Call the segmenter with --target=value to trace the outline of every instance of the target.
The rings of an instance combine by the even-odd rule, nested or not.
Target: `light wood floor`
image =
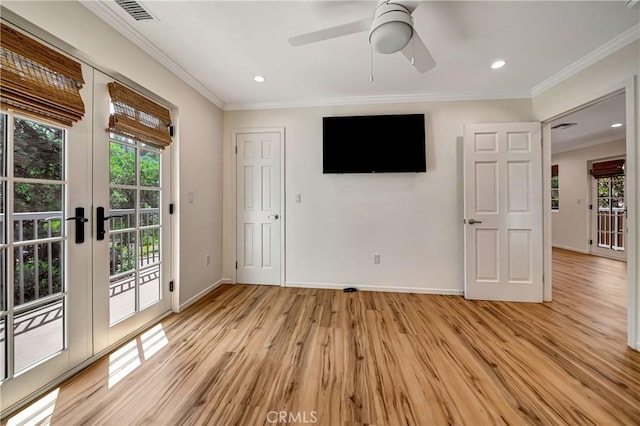
[[[395,425],[494,424],[640,424],[640,354],[626,347],[625,263],[554,249],[554,302],[541,304],[525,304],[465,301],[462,297],[364,292],[348,294],[337,291],[238,285],[221,287],[184,313],[161,321],[167,342],[164,348],[155,328],[155,345],[147,355],[144,341],[136,341],[141,364],[109,388],[109,356],[61,385],[51,420],[53,424],[258,425],[277,419],[279,411],[292,412],[294,419],[326,425],[357,424]]]

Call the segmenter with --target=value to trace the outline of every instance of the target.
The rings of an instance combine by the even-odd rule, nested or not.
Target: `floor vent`
[[[155,18],[141,5],[138,2],[130,0],[115,0],[116,3],[121,7],[132,17],[137,21],[146,21],[155,20]]]

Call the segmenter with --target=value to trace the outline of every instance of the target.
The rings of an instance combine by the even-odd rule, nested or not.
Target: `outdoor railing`
[[[55,277],[61,271],[54,271],[54,245],[60,242],[46,240],[61,235],[61,211],[13,213],[14,240],[22,243],[15,250],[14,300],[20,304],[24,303],[26,298],[30,301],[54,293],[56,282]],[[38,308],[14,324],[14,335],[19,335],[56,320],[62,316],[62,304],[52,304]],[[112,224],[114,229],[134,228],[135,209],[115,209],[110,211],[110,216],[114,216]],[[158,243],[153,237],[143,250],[138,249],[137,260],[142,266],[155,263],[159,260],[159,250]],[[139,226],[150,226],[158,223],[159,208],[155,208],[139,209]],[[122,257],[129,248],[121,244],[114,244],[113,239],[110,243],[111,266],[110,272],[113,276],[117,259]],[[135,285],[126,285],[121,282],[114,282],[109,285],[109,298],[135,289]],[[142,272],[140,278],[140,286],[159,280],[159,272],[156,268]],[[29,283],[27,277],[26,261],[33,265],[33,280]],[[0,233],[4,228],[5,214],[0,214]],[[0,325],[0,342],[4,341],[4,329]],[[41,259],[41,250],[46,252],[45,259]],[[37,240],[45,240],[44,242],[34,242]],[[40,269],[46,268],[46,273]],[[27,243],[34,240],[33,244]]]
[[[603,247],[610,248],[614,250],[624,250],[625,242],[624,243],[625,229],[625,207],[608,208],[604,207],[598,207],[597,228],[597,242],[598,246]]]
[[[60,268],[55,268],[56,261],[60,254],[55,252],[60,242],[47,240],[61,235],[61,211],[37,212],[13,213],[14,240],[22,243],[15,248],[14,299],[18,305],[33,300],[58,292]],[[134,249],[133,240],[125,244],[117,241],[117,233],[114,233],[110,241],[110,274],[115,276],[124,256],[130,258],[130,265],[134,265],[137,260],[142,266],[158,262],[159,255],[159,241],[155,238],[148,238],[144,245],[139,243],[137,254]],[[136,213],[135,209],[112,209],[110,213],[113,229],[120,230],[127,228],[134,228]],[[155,208],[139,209],[138,220],[141,227],[158,224],[159,209]],[[0,233],[4,226],[5,214],[0,214]],[[23,244],[34,240],[33,244]],[[34,242],[38,240],[44,240],[44,242]]]

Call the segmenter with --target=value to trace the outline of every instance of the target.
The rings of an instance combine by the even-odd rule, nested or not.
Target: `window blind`
[[[109,126],[107,131],[162,149],[170,145],[172,141],[170,130],[171,123],[170,110],[152,101],[121,84],[116,82],[108,83],[109,92],[114,111],[109,118]]]
[[[68,126],[81,119],[85,112],[84,104],[79,92],[84,83],[81,64],[8,26],[0,23],[0,104],[5,108],[11,109]]]
[[[625,159],[619,159],[617,160],[613,160],[595,163],[592,164],[591,175],[595,178],[600,178],[609,177],[620,176],[624,175],[624,167]]]
[[[559,172],[559,168],[558,165],[552,165],[551,170],[551,176],[553,177],[558,176]]]

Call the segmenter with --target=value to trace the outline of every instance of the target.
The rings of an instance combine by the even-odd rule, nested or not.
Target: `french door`
[[[91,356],[91,294],[86,282],[90,281],[91,259],[90,229],[88,220],[91,205],[89,184],[91,163],[87,161],[90,150],[85,141],[91,137],[91,119],[86,117],[71,128],[66,128],[10,111],[0,111],[0,410],[8,408]],[[87,85],[81,93],[85,102],[91,103],[91,68],[82,66]],[[84,243],[80,238],[84,231]]]
[[[83,73],[86,83],[81,93],[87,112],[83,119],[69,129],[8,111],[0,111],[0,411],[6,410],[78,365],[117,343],[170,310],[169,283],[170,278],[171,236],[168,207],[170,186],[170,148],[163,151],[106,132],[110,106],[107,84],[113,79],[83,64]]]
[[[603,256],[624,260],[626,256],[625,246],[626,240],[626,208],[624,191],[625,181],[625,175],[593,178],[592,236],[591,253]]]
[[[170,180],[170,148],[162,151],[144,144],[106,132],[110,110],[109,96],[107,86],[113,79],[95,70],[94,107],[96,123],[93,138],[93,186],[94,224],[93,262],[94,352],[99,352],[141,328],[170,309],[169,286],[171,249],[170,238],[171,232],[168,211],[160,206],[167,206]]]

